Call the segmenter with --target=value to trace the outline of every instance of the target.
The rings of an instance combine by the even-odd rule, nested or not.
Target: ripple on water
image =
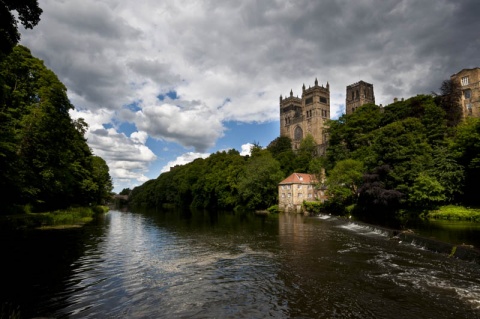
[[[268,225],[259,223],[253,228],[243,220],[233,226],[228,223],[206,227],[202,224],[196,228],[185,221],[169,226],[169,221],[156,221],[135,214],[112,212],[105,236],[88,246],[79,258],[70,265],[71,271],[62,283],[66,287],[50,299],[52,304],[62,303],[61,308],[52,306],[54,317],[89,318],[187,318],[291,318],[401,318],[405,316],[413,318],[446,318],[452,313],[459,317],[474,318],[472,310],[478,309],[480,297],[479,271],[465,263],[445,258],[413,247],[392,242],[363,226],[354,224],[341,228],[319,218],[309,219],[290,218],[288,223],[280,220],[274,230],[264,230]]]

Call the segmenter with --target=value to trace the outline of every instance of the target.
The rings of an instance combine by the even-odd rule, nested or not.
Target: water
[[[105,218],[81,229],[27,232],[14,237],[3,237],[0,243],[5,256],[2,260],[0,299],[11,309],[18,309],[25,318],[40,316],[60,318],[476,318],[480,317],[480,264],[452,258],[426,250],[406,242],[394,241],[383,231],[353,223],[341,222],[327,216],[315,218],[284,214],[276,218],[247,215],[166,212],[145,214],[111,211]]]

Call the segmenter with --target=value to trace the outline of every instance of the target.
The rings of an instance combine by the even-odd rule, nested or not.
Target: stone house
[[[462,91],[460,103],[462,107],[463,117],[480,117],[480,68],[476,67],[471,69],[464,69],[457,73],[451,76],[451,80],[457,82],[460,86],[461,91]]]
[[[278,187],[279,195],[279,209],[283,211],[298,212],[302,212],[302,205],[303,201],[319,201],[324,202],[327,198],[324,187],[319,189],[317,180],[313,174],[294,173],[279,183]]]

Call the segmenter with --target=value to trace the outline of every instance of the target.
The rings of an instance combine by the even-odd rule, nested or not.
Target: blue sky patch
[[[161,94],[156,97],[161,101],[163,101],[167,98],[174,100],[178,99],[177,92],[175,91],[170,91],[165,94]]]

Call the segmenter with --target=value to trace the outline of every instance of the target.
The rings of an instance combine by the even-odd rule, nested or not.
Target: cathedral
[[[309,134],[312,135],[317,145],[317,154],[322,156],[325,152],[327,137],[326,139],[325,123],[330,117],[330,91],[328,81],[325,87],[318,85],[317,79],[315,79],[314,86],[307,88],[303,84],[301,98],[293,96],[293,91],[290,92],[290,96],[284,98],[280,95],[280,136],[286,136],[291,138],[292,142],[292,146],[294,150],[299,148],[301,140]]]
[[[294,96],[292,89],[289,96],[285,97],[280,96],[280,136],[284,136],[289,137],[292,141],[292,148],[295,150],[299,148],[302,139],[309,134],[313,137],[317,145],[316,155],[324,155],[327,144],[327,132],[326,121],[330,119],[330,87],[328,81],[326,86],[318,85],[317,79],[315,79],[314,86],[306,88],[303,84],[301,97]],[[346,107],[346,113],[350,114],[363,104],[375,102],[373,90],[373,85],[362,81],[357,82],[357,83],[347,86]]]

